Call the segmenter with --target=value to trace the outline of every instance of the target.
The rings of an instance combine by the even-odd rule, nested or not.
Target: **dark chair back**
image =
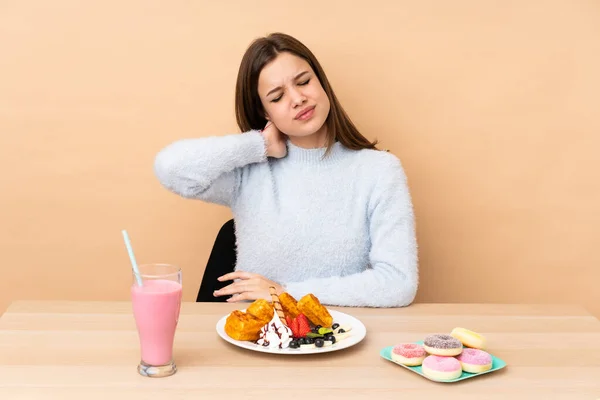
[[[219,282],[217,278],[223,275],[234,271],[236,263],[236,242],[234,220],[232,219],[224,224],[220,230],[216,238],[208,261],[204,273],[196,301],[199,302],[225,302],[229,296],[214,297],[213,292],[226,286],[232,283],[231,281],[225,282]]]

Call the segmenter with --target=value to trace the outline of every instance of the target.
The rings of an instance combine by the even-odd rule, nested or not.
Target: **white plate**
[[[289,348],[283,349],[264,347],[253,342],[249,341],[241,341],[235,340],[228,336],[224,329],[226,320],[229,314],[223,317],[217,322],[216,329],[219,336],[228,342],[236,346],[250,350],[266,353],[271,353],[287,355],[297,355],[321,353],[341,350],[355,345],[362,341],[366,335],[366,328],[361,321],[350,315],[334,310],[329,310],[334,322],[343,325],[350,325],[353,329],[347,333],[351,334],[344,339],[330,346],[318,348],[302,349],[293,349]]]

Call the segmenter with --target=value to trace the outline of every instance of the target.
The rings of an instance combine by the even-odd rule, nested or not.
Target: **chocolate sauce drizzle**
[[[262,337],[263,342],[262,346],[267,348],[270,344],[266,337],[268,337],[266,335],[270,328],[271,325],[273,329],[278,336],[280,340],[279,347],[281,350],[283,342],[282,344],[282,341],[281,343],[282,335],[277,328],[276,324],[271,322],[270,327],[268,324],[265,328],[264,326],[261,331],[265,331],[263,333],[263,339]]]

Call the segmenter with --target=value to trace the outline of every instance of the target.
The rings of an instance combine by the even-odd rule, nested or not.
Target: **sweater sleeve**
[[[257,131],[251,131],[241,134],[233,134],[219,137],[215,136],[203,138],[179,140],[167,146],[160,151],[155,158],[154,167],[155,174],[162,185],[169,190],[183,197],[197,199],[227,206],[231,205],[238,193],[241,180],[242,168],[249,164],[261,162],[266,160],[266,150],[263,136]]]
[[[363,307],[403,307],[412,303],[416,295],[418,284],[418,260],[413,207],[405,175],[399,160],[390,154],[375,187],[368,205],[369,219],[369,233],[371,241],[370,262],[366,269],[362,272],[341,277],[336,276],[296,282],[284,283],[285,290],[298,299],[308,293],[312,293],[324,304],[338,306]]]

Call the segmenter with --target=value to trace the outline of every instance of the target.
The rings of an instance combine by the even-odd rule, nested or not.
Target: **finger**
[[[270,121],[263,127],[264,128],[260,130],[261,133],[265,131],[271,124],[271,121]]]
[[[216,296],[231,295],[245,292],[254,291],[258,290],[258,285],[251,280],[245,280],[243,281],[239,281],[229,285],[221,289],[214,292],[215,297]]]
[[[256,292],[246,292],[239,294],[235,295],[225,301],[229,302],[234,302],[232,303],[248,300],[255,300],[257,299]]]
[[[242,282],[236,282],[231,284],[213,292],[213,295],[216,297],[228,295],[233,295],[239,293],[243,291],[240,284]]]
[[[243,271],[234,271],[236,272],[229,273],[221,276],[217,278],[218,281],[222,281],[238,279],[249,279],[254,278],[256,274],[251,273]]]

